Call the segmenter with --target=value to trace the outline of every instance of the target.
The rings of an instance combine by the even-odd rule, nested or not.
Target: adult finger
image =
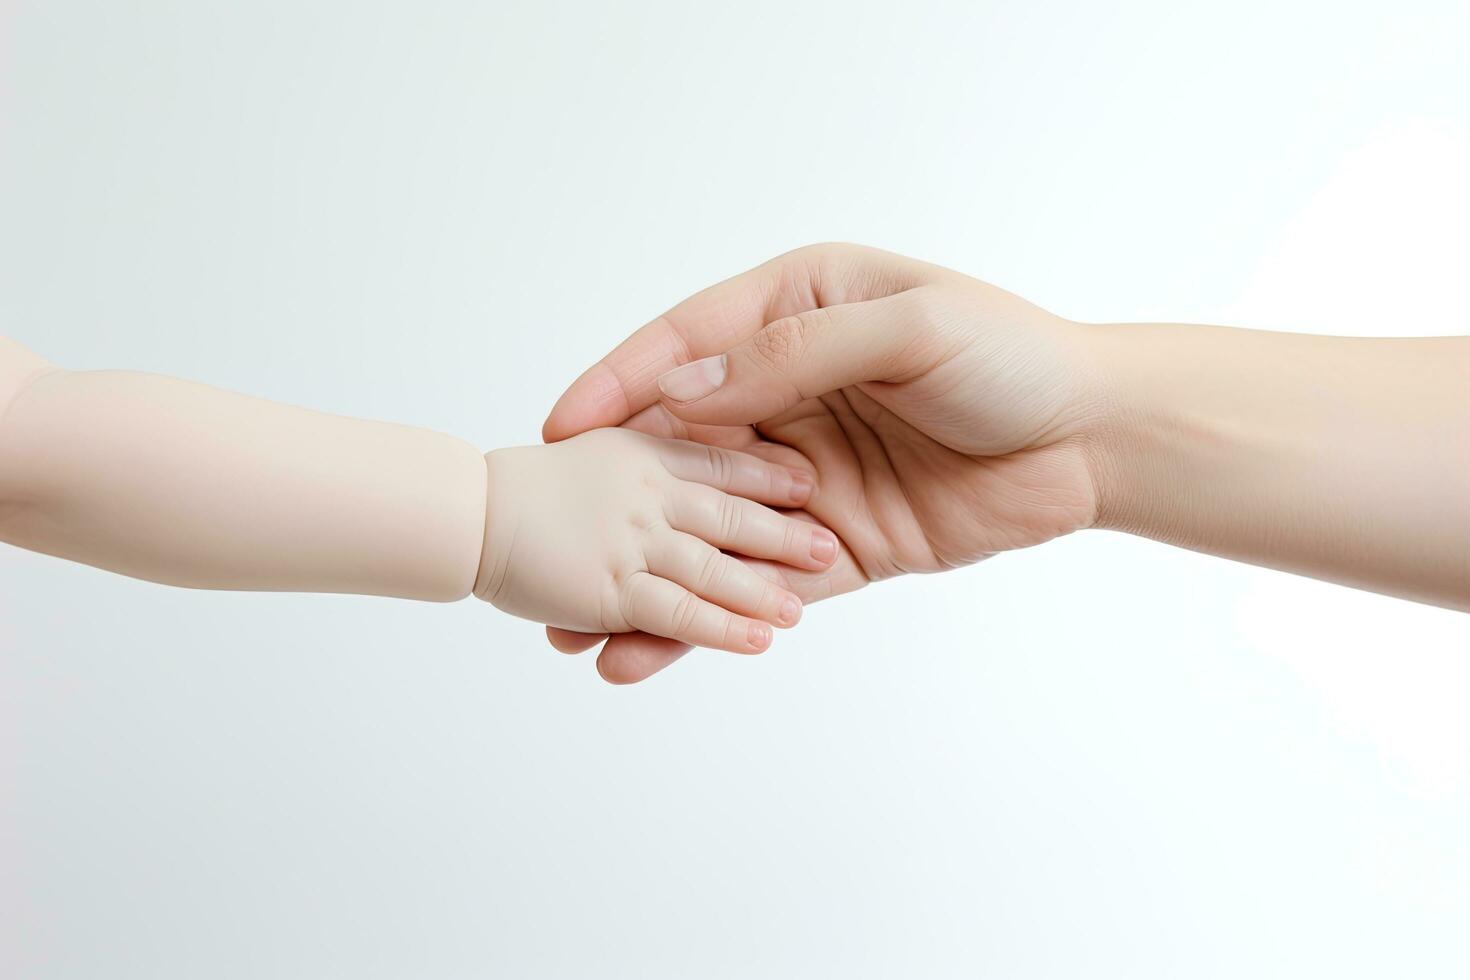
[[[756,423],[776,416],[801,402],[859,382],[909,380],[941,361],[947,343],[940,333],[929,328],[933,320],[926,307],[929,294],[922,290],[910,290],[876,300],[811,310],[774,320],[728,351],[685,364],[656,379],[668,411],[690,422],[732,425]]]
[[[550,443],[598,427],[618,425],[659,399],[656,378],[681,364],[725,351],[754,334],[771,321],[810,309],[869,299],[906,289],[950,272],[880,250],[849,245],[819,245],[799,249],[697,293],[638,330],[580,376],[559,399],[543,426],[543,438]]]
[[[690,644],[639,631],[612,635],[596,659],[596,668],[600,676],[610,684],[622,686],[641,682],[673,664],[694,648]]]
[[[609,634],[584,633],[551,626],[546,626],[546,634],[550,645],[560,652],[567,654],[578,654],[598,644],[607,638]]]

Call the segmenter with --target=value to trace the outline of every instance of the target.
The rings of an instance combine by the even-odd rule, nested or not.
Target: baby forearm
[[[37,359],[8,344],[0,352],[9,369],[0,379],[0,540],[151,581],[198,588],[359,593],[450,601],[470,594],[482,551],[487,473],[479,450],[449,436],[411,427],[332,416],[146,373],[49,371]]]
[[[1438,604],[1470,609],[1470,338],[1372,339],[1309,336],[1200,326],[1129,325],[1099,328],[1093,333],[1106,379],[1109,424],[1100,471],[1100,525],[1126,530],[1191,548]]]

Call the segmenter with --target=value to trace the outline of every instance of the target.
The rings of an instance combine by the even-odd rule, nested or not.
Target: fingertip
[[[787,629],[799,623],[802,613],[802,605],[799,599],[793,594],[789,594],[784,598],[777,615],[777,625]]]
[[[607,634],[592,634],[569,630],[551,626],[547,626],[545,630],[548,641],[553,648],[564,654],[573,655],[578,654],[596,645],[607,638]]]
[[[757,621],[752,621],[748,623],[746,641],[751,653],[759,654],[766,651],[772,643],[773,635],[772,628],[768,624]]]
[[[789,386],[772,391],[770,384],[762,384],[759,379],[742,384],[728,382],[725,377],[728,354],[686,364],[656,379],[658,400],[671,415],[687,423],[720,426],[751,425],[776,415],[790,407],[787,398]]]
[[[665,669],[683,654],[679,654],[669,659],[657,660],[620,656],[618,651],[604,648],[595,661],[598,674],[606,682],[615,686],[628,686],[640,683]]]
[[[825,568],[831,565],[836,560],[838,552],[838,544],[836,536],[829,530],[822,528],[813,529],[810,547],[810,555],[813,562],[817,563],[819,568]]]
[[[789,491],[791,500],[794,505],[801,506],[809,502],[813,494],[815,486],[814,476],[803,470],[788,467],[791,477],[791,485]]]
[[[603,647],[596,660],[596,668],[599,675],[605,682],[618,686],[625,686],[642,682],[682,658],[692,648],[677,641],[641,633],[627,633],[612,636]]]
[[[667,371],[657,377],[656,383],[664,400],[677,405],[684,405],[698,401],[717,391],[724,383],[727,372],[727,354],[718,354],[694,360]]]
[[[661,404],[656,403],[630,416],[628,420],[621,424],[623,428],[668,440],[681,440],[687,438],[687,428],[683,422],[670,414]]]
[[[542,439],[548,443],[562,440],[594,428],[620,425],[632,412],[622,383],[606,362],[599,362],[579,376],[558,399],[542,426]]]
[[[570,388],[557,401],[541,427],[541,436],[544,443],[550,444],[570,437],[575,431],[569,419],[573,416],[570,399],[576,384]]]
[[[607,652],[605,649],[596,659],[596,669],[599,675],[606,683],[616,686],[626,686],[636,683],[644,678],[640,676],[628,676],[622,673],[622,665],[607,656]]]

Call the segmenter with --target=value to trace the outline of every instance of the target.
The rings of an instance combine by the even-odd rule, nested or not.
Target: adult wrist
[[[1203,456],[1228,453],[1228,443],[1241,436],[1238,428],[1213,413],[1211,398],[1192,399],[1190,392],[1206,384],[1203,374],[1211,369],[1206,352],[1194,349],[1196,327],[1159,324],[1098,324],[1086,326],[1084,343],[1093,416],[1087,439],[1090,471],[1097,499],[1096,528],[1120,531],[1162,540],[1180,537],[1182,494],[1187,494],[1188,472]]]
[[[1320,433],[1303,423],[1295,362],[1312,356],[1310,350],[1280,343],[1279,335],[1223,327],[1171,324],[1116,324],[1091,327],[1088,342],[1100,406],[1092,440],[1093,472],[1098,499],[1098,528],[1127,532],[1199,550],[1233,556],[1241,553],[1241,542],[1271,538],[1281,517],[1277,510],[1260,508],[1264,501],[1294,490],[1293,475],[1315,452]]]

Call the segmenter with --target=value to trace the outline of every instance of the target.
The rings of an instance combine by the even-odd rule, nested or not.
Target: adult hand
[[[1371,338],[1319,336],[1183,324],[1082,325],[1062,320],[1010,294],[947,270],[852,246],[820,246],[791,253],[697,295],[639,331],[572,385],[547,420],[548,439],[616,422],[659,401],[674,435],[747,441],[755,453],[799,453],[818,482],[806,511],[841,535],[864,579],[948,568],[1093,525],[1139,534],[1184,547],[1434,604],[1470,611],[1470,468],[1461,464],[1470,426],[1470,336]],[[641,678],[671,657],[630,634],[608,643],[599,666],[611,680]],[[744,435],[716,427],[752,424]]]
[[[893,575],[958,568],[1005,550],[1036,544],[1094,522],[1098,502],[1089,466],[1092,423],[1101,415],[1081,341],[1083,329],[1001,290],[944,268],[849,244],[800,249],[695,295],[642,328],[579,378],[558,401],[542,431],[550,442],[599,426],[620,425],[736,448],[813,471],[816,487],[805,511],[835,531],[849,549],[842,563],[819,581],[783,580],[807,602]],[[685,648],[635,634],[613,637],[598,661],[603,676],[618,683],[641,679],[675,659]],[[601,638],[553,631],[552,642],[562,650],[585,649]]]

